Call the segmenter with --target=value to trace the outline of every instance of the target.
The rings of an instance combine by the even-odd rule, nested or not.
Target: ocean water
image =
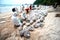
[[[12,8],[16,8],[15,7],[19,9],[20,9],[20,6],[0,6],[0,13],[8,12],[12,12]]]
[[[8,12],[12,12],[12,8],[18,8],[19,12],[20,10],[20,6],[24,5],[22,6],[31,5],[29,4],[25,4],[19,5],[21,4],[17,5],[19,4],[15,5],[5,5],[7,4],[3,5],[5,4],[0,4],[0,13]]]

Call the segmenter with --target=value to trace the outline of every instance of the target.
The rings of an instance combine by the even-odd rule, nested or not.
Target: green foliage
[[[56,3],[56,1],[59,5],[60,4],[60,0],[37,0],[33,3],[39,5],[39,4],[48,5],[52,5]]]

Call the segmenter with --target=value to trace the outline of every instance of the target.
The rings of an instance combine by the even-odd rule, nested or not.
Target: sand
[[[52,12],[49,12],[47,16],[44,21],[45,23],[43,27],[35,28],[35,30],[29,33],[31,33],[31,36],[29,40],[56,40],[60,40],[60,18],[59,17],[55,17],[56,14],[60,13],[60,12],[54,12],[56,11]],[[11,19],[11,15],[9,15],[10,17],[6,17],[5,20],[7,22],[2,23],[0,23],[0,40],[27,40],[29,39],[23,38],[22,39],[19,35],[21,34],[19,34],[19,30],[14,28],[13,23],[12,25]],[[8,16],[8,14],[6,15]],[[5,17],[4,15],[3,17]],[[2,16],[1,17],[2,19]],[[7,21],[7,20],[8,20],[9,21]]]

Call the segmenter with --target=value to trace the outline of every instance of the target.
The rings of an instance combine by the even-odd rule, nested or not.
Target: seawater
[[[29,4],[18,4],[20,5],[16,4],[17,5],[13,4],[15,5],[4,4],[0,4],[0,13],[8,12],[12,12],[12,8],[16,8],[15,7],[19,9],[17,10],[20,10],[20,6],[24,5],[22,6],[31,5]]]
[[[0,6],[0,13],[8,12],[12,12],[12,8],[16,8],[15,7],[19,9],[20,9],[20,6]]]

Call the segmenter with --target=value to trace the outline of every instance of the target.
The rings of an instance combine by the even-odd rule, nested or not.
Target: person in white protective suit
[[[16,17],[18,16],[18,13],[17,13],[15,8],[12,9],[13,14],[11,18],[11,19],[13,23],[15,28],[20,27],[22,27],[22,23],[20,18]]]

